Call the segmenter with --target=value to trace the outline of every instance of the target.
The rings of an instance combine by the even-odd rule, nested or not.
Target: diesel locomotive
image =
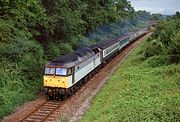
[[[76,51],[70,54],[59,57],[49,62],[48,63],[45,67],[45,69],[43,79],[43,85],[48,98],[59,99],[63,99],[68,96],[72,95],[78,89],[101,68],[106,64],[114,57],[126,46],[147,33],[147,31],[141,30],[140,31],[134,32],[130,32],[109,40],[101,41],[89,47],[83,48]]]

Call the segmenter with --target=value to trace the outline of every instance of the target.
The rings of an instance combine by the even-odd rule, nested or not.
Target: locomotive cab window
[[[67,69],[61,68],[56,68],[56,75],[66,75],[67,73]]]
[[[71,75],[72,73],[72,68],[69,68],[67,71],[67,75]]]
[[[55,68],[45,68],[45,74],[50,75],[54,75],[55,73]]]

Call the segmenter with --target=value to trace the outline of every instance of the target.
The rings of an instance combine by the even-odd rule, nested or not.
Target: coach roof
[[[98,42],[90,47],[91,48],[98,47],[102,49],[106,49],[108,47],[114,44],[127,38],[128,38],[128,35],[122,34],[124,35],[117,36],[119,37],[109,39],[102,41]]]

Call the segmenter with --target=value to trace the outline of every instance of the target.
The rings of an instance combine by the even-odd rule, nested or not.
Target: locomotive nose
[[[44,76],[44,86],[46,87],[50,87],[63,88],[67,88],[68,86],[68,77],[56,76]]]

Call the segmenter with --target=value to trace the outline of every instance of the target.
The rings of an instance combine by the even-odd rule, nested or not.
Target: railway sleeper
[[[28,118],[38,119],[40,120],[45,119],[43,118],[47,116],[41,116],[33,115]]]
[[[40,107],[43,109],[47,109],[51,110],[52,108],[52,110],[58,107],[45,106]]]
[[[28,118],[24,121],[33,122],[41,122],[42,121],[42,117],[41,119],[39,118],[34,117],[30,117]]]
[[[44,108],[40,108],[40,111],[42,111],[45,112],[43,111],[50,112],[54,109]]]
[[[60,103],[56,101],[47,101],[49,102],[43,105],[47,105],[54,106],[59,106]]]
[[[52,117],[47,118],[47,122],[58,121],[54,119],[58,117],[56,116]]]
[[[47,106],[54,107],[58,107],[60,105],[58,104],[46,104],[42,106],[46,106],[49,107]]]
[[[40,113],[38,112],[33,115],[38,116],[46,116],[49,115],[45,112],[42,112]]]
[[[49,114],[50,112],[49,111],[39,110],[38,109],[38,113],[40,113]]]
[[[50,106],[42,106],[43,109],[54,109],[58,107]]]

